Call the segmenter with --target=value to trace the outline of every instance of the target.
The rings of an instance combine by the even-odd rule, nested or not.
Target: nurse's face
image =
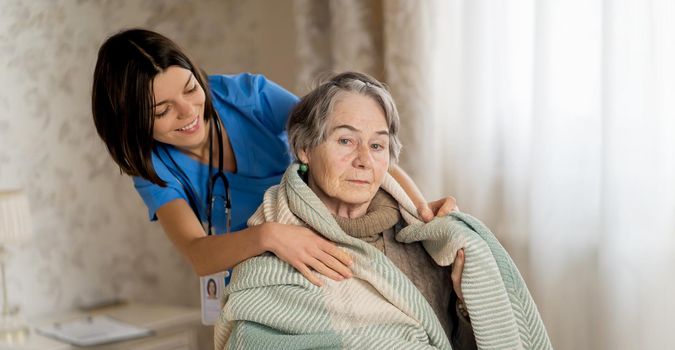
[[[152,87],[155,103],[153,110],[154,116],[153,139],[189,151],[200,151],[207,140],[207,130],[204,126],[204,111],[205,95],[204,91],[190,70],[175,66],[171,66],[154,78]]]

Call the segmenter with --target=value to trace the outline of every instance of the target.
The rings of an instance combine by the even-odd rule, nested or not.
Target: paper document
[[[40,334],[73,344],[79,346],[88,346],[120,341],[152,335],[151,330],[129,324],[115,319],[106,315],[97,315],[70,320],[62,322],[57,322],[36,328]]]

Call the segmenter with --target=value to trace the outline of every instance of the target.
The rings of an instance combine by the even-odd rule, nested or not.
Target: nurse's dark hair
[[[153,138],[154,114],[154,96],[152,88],[154,78],[171,66],[177,66],[191,71],[205,92],[204,120],[207,121],[215,115],[207,82],[204,75],[191,61],[181,48],[170,39],[158,33],[143,29],[128,29],[120,32],[108,38],[100,47],[93,78],[92,99],[92,112],[97,132],[105,144],[109,153],[122,172],[134,176],[139,176],[161,186],[166,186],[166,182],[158,176],[152,163],[152,152],[156,142]]]

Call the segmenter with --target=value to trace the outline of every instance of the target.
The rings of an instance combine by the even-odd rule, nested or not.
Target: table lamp
[[[7,288],[5,274],[5,265],[9,257],[7,246],[24,242],[28,240],[31,236],[31,227],[29,206],[27,198],[25,194],[22,190],[0,190],[0,268],[2,288],[2,313],[0,317],[0,340],[10,340],[23,337],[27,331],[27,327],[18,316],[18,310],[12,310],[8,302]]]

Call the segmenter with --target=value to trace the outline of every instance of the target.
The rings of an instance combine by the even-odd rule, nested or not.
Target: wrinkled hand
[[[455,292],[458,298],[463,302],[463,294],[461,290],[461,280],[464,267],[464,250],[460,249],[458,252],[452,265],[452,270],[450,276],[451,281]]]
[[[455,211],[459,211],[459,208],[457,207],[456,200],[454,197],[449,196],[432,202],[426,203],[421,203],[417,208],[419,214],[422,218],[424,222],[428,222],[434,219],[434,217],[438,217],[447,216],[450,212]]]
[[[270,239],[269,250],[282,260],[290,264],[312,283],[320,287],[324,283],[312,272],[315,271],[333,280],[340,281],[353,276],[349,267],[353,264],[352,260],[346,252],[339,248],[332,242],[327,240],[308,228],[294,225],[287,225],[275,223],[266,223]]]

